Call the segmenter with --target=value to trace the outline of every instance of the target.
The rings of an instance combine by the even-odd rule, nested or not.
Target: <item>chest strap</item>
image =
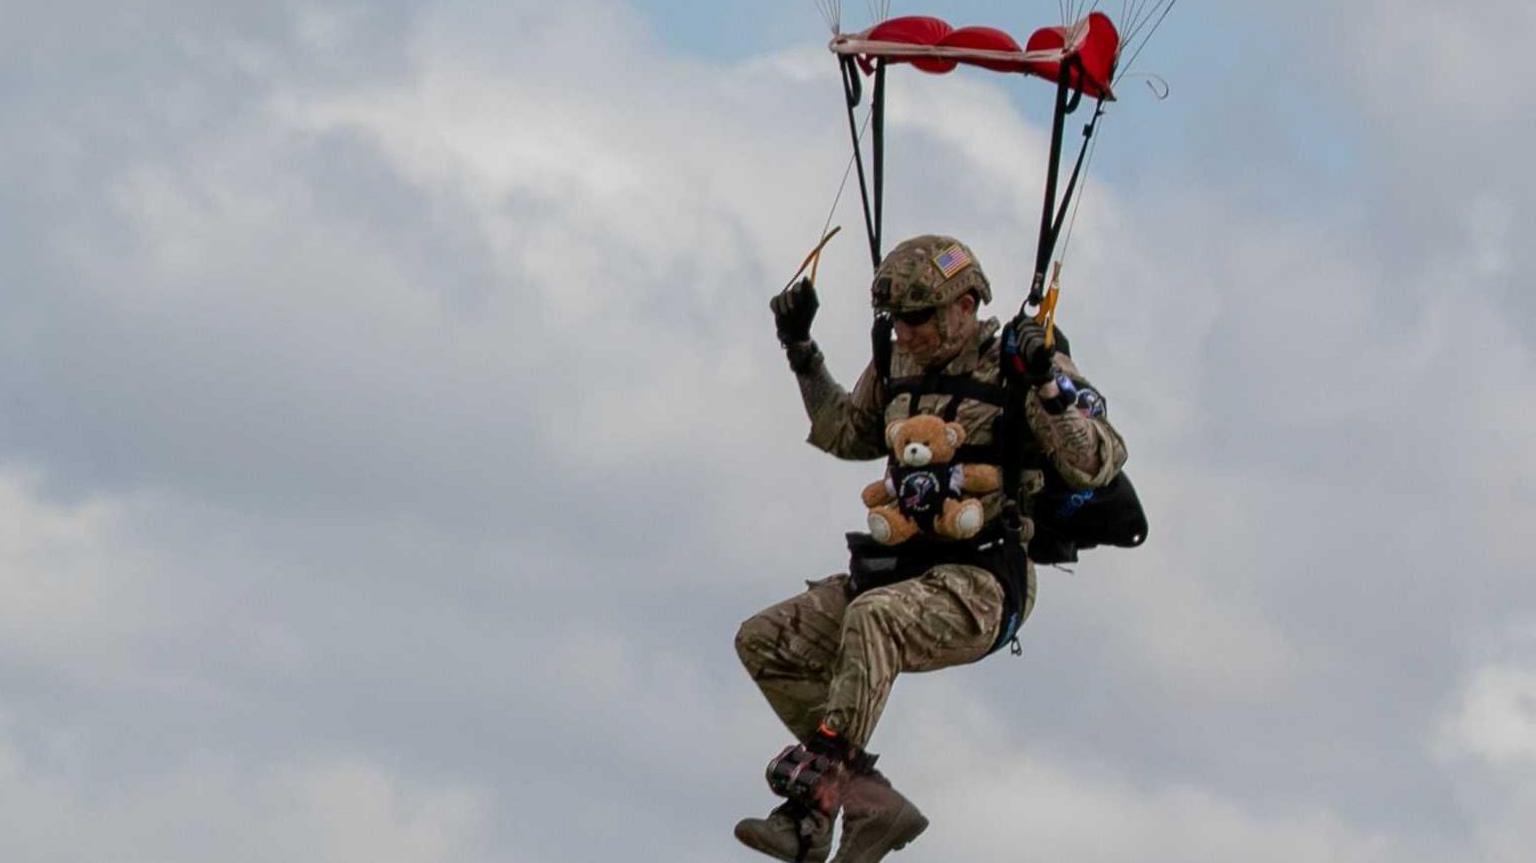
[[[892,400],[904,394],[915,397],[933,394],[976,400],[998,407],[1003,407],[1006,393],[1001,385],[980,381],[969,375],[921,375],[892,379],[889,384],[888,392]]]

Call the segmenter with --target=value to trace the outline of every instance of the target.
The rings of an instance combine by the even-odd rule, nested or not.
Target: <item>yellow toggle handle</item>
[[[840,230],[840,226],[834,226],[807,255],[800,266],[786,284],[785,289],[792,287],[798,278],[810,267],[810,281],[814,285],[821,254],[828,243]]]
[[[1054,324],[1060,289],[1060,276],[1062,268],[1062,262],[1058,260],[1054,264],[1049,287],[1034,318],[1035,322],[1044,326],[1046,330],[1045,344],[1048,349],[1054,347]]]

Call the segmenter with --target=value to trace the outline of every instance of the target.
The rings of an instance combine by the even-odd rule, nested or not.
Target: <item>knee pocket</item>
[[[773,644],[776,635],[772,626],[759,615],[745,621],[739,626],[734,641],[735,650],[741,662],[750,669],[753,664],[752,659],[761,654],[765,647]]]
[[[884,587],[863,594],[852,601],[848,607],[845,618],[845,627],[865,625],[889,626],[901,616],[899,609],[902,604],[899,599],[889,594]]]

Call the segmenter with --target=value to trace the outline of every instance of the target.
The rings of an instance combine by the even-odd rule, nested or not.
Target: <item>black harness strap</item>
[[[1020,623],[1028,588],[1028,560],[1024,549],[1004,526],[993,524],[972,540],[954,542],[915,538],[899,546],[882,546],[865,533],[850,533],[846,535],[850,558],[849,566],[851,595],[856,597],[867,591],[921,576],[936,565],[955,564],[979,567],[993,574],[1003,589],[1004,601],[998,635],[988,652],[994,652],[1014,639]]]
[[[939,395],[949,397],[940,415],[946,422],[954,422],[964,401],[968,399],[1000,407],[1004,404],[1005,391],[1003,386],[985,383],[965,375],[940,375],[931,374],[897,379],[888,383],[888,397],[893,400],[905,394],[908,398],[908,417],[918,415],[920,397],[924,395]]]
[[[998,384],[988,384],[967,375],[945,375],[941,376],[914,376],[890,380],[888,394],[893,397],[903,394],[938,394],[978,401],[999,407],[1004,404],[1005,394],[1004,387]]]
[[[964,444],[956,449],[954,461],[967,464],[983,464],[1002,465],[1004,447],[996,442],[988,444]]]

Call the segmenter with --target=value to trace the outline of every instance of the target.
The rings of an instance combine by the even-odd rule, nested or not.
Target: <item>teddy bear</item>
[[[1001,488],[1001,473],[996,465],[953,464],[954,455],[967,436],[963,426],[932,415],[922,414],[889,423],[884,436],[895,460],[884,478],[867,486],[861,494],[868,509],[869,532],[876,541],[888,545],[901,544],[925,529],[949,539],[967,539],[976,535],[985,523],[982,501],[961,494],[984,494]]]

